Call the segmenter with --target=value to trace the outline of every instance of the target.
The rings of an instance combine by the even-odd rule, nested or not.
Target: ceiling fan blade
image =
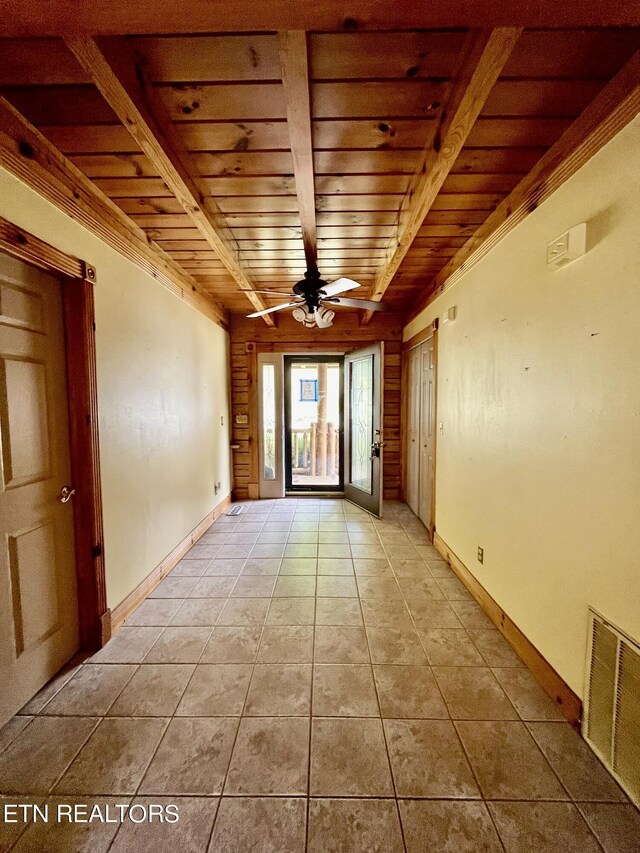
[[[366,310],[377,311],[382,312],[387,310],[386,306],[380,302],[366,300],[337,297],[331,300],[331,304],[344,307],[356,308]]]
[[[347,278],[340,278],[335,281],[322,288],[322,291],[328,296],[333,296],[362,286],[357,282]]]
[[[298,301],[292,302],[285,303],[280,305],[263,310],[247,315],[245,315],[249,318],[255,318],[263,316],[267,314],[288,308],[293,307],[298,304]]]

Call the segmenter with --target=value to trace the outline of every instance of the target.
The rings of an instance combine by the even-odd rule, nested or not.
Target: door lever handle
[[[70,501],[71,497],[76,493],[76,489],[66,485],[64,485],[61,489],[59,497],[59,501],[63,504],[65,504]]]

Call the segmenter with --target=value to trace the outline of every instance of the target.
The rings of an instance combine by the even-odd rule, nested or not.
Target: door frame
[[[283,467],[285,494],[296,493],[312,494],[317,493],[329,493],[342,495],[344,488],[344,414],[343,371],[344,355],[319,354],[305,353],[301,354],[287,353],[283,357],[284,375],[283,387],[284,407],[284,450]],[[339,383],[339,414],[340,418],[339,441],[339,482],[337,486],[316,485],[306,486],[293,485],[293,473],[290,465],[291,459],[291,432],[290,428],[291,400],[291,365],[293,361],[313,364],[322,363],[340,363]]]
[[[54,275],[60,283],[62,301],[68,395],[69,431],[72,483],[76,490],[73,506],[74,532],[80,644],[83,650],[92,651],[102,647],[111,637],[111,613],[107,606],[104,552],[103,520],[99,449],[94,306],[94,287],[97,280],[96,267],[55,248],[0,216],[0,252],[11,256]]]
[[[432,543],[436,532],[435,520],[436,516],[436,483],[438,420],[438,340],[439,318],[435,318],[431,324],[408,340],[403,342],[402,349],[402,378],[401,423],[401,481],[402,485],[401,494],[403,501],[406,501],[408,450],[409,395],[408,376],[409,352],[417,347],[433,337],[434,381],[434,425],[433,476],[431,494],[430,521],[431,529],[430,534]]]

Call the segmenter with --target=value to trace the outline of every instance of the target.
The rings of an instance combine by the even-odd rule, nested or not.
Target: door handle
[[[380,441],[372,442],[371,449],[371,454],[370,459],[379,458],[380,456],[380,449],[384,446],[384,442]]]
[[[70,501],[71,497],[76,493],[76,489],[66,485],[61,488],[60,494],[58,499],[61,503],[65,504]]]

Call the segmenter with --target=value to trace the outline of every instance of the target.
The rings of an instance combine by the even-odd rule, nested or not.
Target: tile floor
[[[640,815],[536,683],[428,541],[423,527],[403,504],[388,504],[383,520],[375,520],[341,500],[308,500],[250,502],[240,517],[221,517],[97,655],[64,671],[0,731],[0,793],[4,802],[177,804],[181,814],[179,824],[0,825],[0,850],[183,853],[286,853],[332,851],[351,853],[492,853],[625,852],[640,851]]]

